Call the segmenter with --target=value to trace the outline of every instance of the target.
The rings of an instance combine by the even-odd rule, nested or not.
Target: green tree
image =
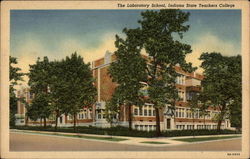
[[[34,65],[30,65],[29,75],[29,81],[28,83],[30,87],[30,92],[35,94],[35,96],[33,100],[32,101],[31,107],[34,107],[27,110],[34,110],[30,112],[29,111],[28,115],[33,116],[31,113],[35,113],[37,110],[40,115],[40,116],[44,121],[44,127],[46,127],[46,118],[48,118],[51,114],[52,113],[51,109],[49,85],[50,83],[50,74],[49,72],[51,68],[50,62],[48,58],[49,57],[44,57],[41,61],[39,57]]]
[[[9,104],[10,105],[9,109],[10,115],[9,113],[10,121],[10,125],[13,126],[15,125],[15,115],[17,112],[17,103],[19,99],[16,97],[15,90],[14,86],[17,85],[18,81],[22,81],[23,80],[22,77],[26,74],[19,72],[22,70],[18,67],[13,66],[18,63],[17,60],[17,58],[9,56],[9,83],[10,81],[9,90],[9,95],[10,99]]]
[[[108,123],[110,123],[110,127],[113,127],[113,124],[117,123],[119,120],[119,116],[117,116],[120,112],[120,105],[122,104],[119,99],[119,95],[117,94],[120,94],[116,92],[118,88],[119,87],[117,87],[114,94],[113,94],[111,99],[108,101],[107,102],[105,106],[105,118]]]
[[[66,82],[64,79],[65,66],[64,65],[62,61],[55,61],[51,62],[50,76],[50,80],[51,102],[51,108],[53,112],[55,115],[55,130],[57,130],[58,122],[58,118],[64,113],[66,108],[67,108],[66,102],[64,97],[65,95],[64,91],[65,92],[67,91]]]
[[[51,114],[52,113],[49,100],[48,94],[47,94],[44,92],[40,93],[37,93],[32,101],[31,105],[30,106],[27,110],[28,110],[27,116],[28,115],[30,119],[35,120],[40,119],[44,119],[44,127],[46,127],[46,118],[48,118]]]
[[[190,45],[179,42],[173,35],[179,35],[180,38],[182,38],[184,33],[189,30],[189,26],[184,23],[188,21],[189,13],[178,10],[161,10],[159,11],[148,11],[142,12],[142,18],[139,22],[141,25],[140,35],[143,36],[143,47],[148,57],[147,65],[146,67],[148,78],[147,79],[149,98],[149,103],[154,104],[156,115],[156,136],[161,136],[160,127],[160,111],[167,105],[172,105],[177,98],[177,89],[175,85],[175,80],[178,75],[175,70],[175,66],[178,65],[185,71],[191,72],[196,69],[192,67],[191,63],[187,63],[185,60],[186,55],[192,52]]]
[[[241,110],[241,92],[242,88],[241,77],[241,56],[223,56],[219,53],[213,52],[211,53],[204,53],[200,56],[200,60],[202,60],[201,66],[204,70],[204,75],[205,77],[203,81],[202,80],[203,94],[207,101],[211,102],[211,106],[216,107],[220,110],[220,114],[218,116],[218,121],[217,130],[220,131],[222,121],[225,119],[227,113],[228,113],[235,117],[234,110]]]
[[[133,118],[132,107],[134,105],[138,105],[143,102],[141,102],[141,95],[140,90],[143,86],[141,82],[147,78],[146,74],[145,69],[146,64],[145,59],[143,59],[140,53],[141,49],[142,48],[137,46],[139,45],[138,40],[137,30],[130,30],[124,29],[123,33],[124,32],[127,36],[126,40],[124,40],[117,35],[116,34],[116,38],[115,45],[117,49],[114,53],[116,57],[116,61],[112,63],[109,68],[109,72],[112,77],[112,80],[118,84],[115,94],[116,98],[125,105],[128,110],[129,118],[128,116],[129,125],[129,129],[132,130],[132,122]]]
[[[188,105],[190,109],[190,114],[191,112],[193,127],[192,125],[193,134],[194,134],[195,120],[196,114],[198,113],[199,105],[199,95],[197,94],[193,94],[192,98],[190,98],[192,99],[188,101]],[[192,135],[194,136],[196,135]]]
[[[62,61],[62,65],[64,72],[62,75],[62,77],[64,86],[63,90],[65,90],[60,98],[61,102],[65,104],[63,109],[63,113],[72,115],[73,116],[74,124],[74,131],[76,131],[76,121],[77,113],[85,106],[90,108],[95,101],[96,93],[96,89],[93,85],[94,81],[90,67],[90,64],[85,64],[82,57],[78,55],[76,54],[78,53],[74,53],[69,57],[68,55],[65,60],[64,58]]]
[[[160,111],[167,105],[173,105],[174,101],[178,98],[177,91],[175,85],[175,80],[178,75],[175,71],[175,66],[178,65],[185,71],[191,72],[195,70],[192,68],[191,63],[188,63],[184,60],[187,54],[191,53],[191,46],[180,42],[177,40],[178,34],[181,39],[184,33],[189,29],[189,26],[184,23],[188,21],[189,13],[183,12],[179,10],[168,10],[152,11],[149,10],[141,13],[142,19],[138,21],[140,25],[140,27],[136,29],[123,29],[127,36],[125,43],[125,45],[120,46],[125,48],[125,52],[129,52],[128,49],[131,48],[137,52],[137,49],[141,54],[144,50],[147,57],[146,66],[141,65],[142,70],[146,70],[146,77],[143,81],[147,83],[148,87],[148,99],[146,102],[152,103],[154,106],[156,114],[156,136],[161,136],[160,127]],[[127,41],[130,44],[126,44]],[[131,61],[128,58],[127,61]]]
[[[231,126],[237,128],[239,131],[242,127],[242,104],[241,99],[237,99],[239,100],[235,100],[234,102],[230,103],[229,107],[230,109],[230,118]]]

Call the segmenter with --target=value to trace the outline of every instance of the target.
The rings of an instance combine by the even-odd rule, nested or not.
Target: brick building
[[[160,122],[162,130],[185,129],[192,129],[193,127],[196,129],[216,129],[217,125],[216,121],[214,120],[217,115],[219,111],[211,107],[207,108],[207,115],[201,115],[201,112],[197,109],[194,113],[194,118],[190,108],[187,103],[192,97],[196,93],[201,91],[201,81],[204,77],[202,75],[194,72],[190,73],[184,72],[180,67],[176,66],[175,69],[179,75],[176,80],[176,86],[178,90],[178,94],[180,98],[180,101],[177,101],[175,105],[175,110],[169,109],[167,105],[160,113]],[[77,116],[77,125],[86,126],[90,125],[92,126],[105,127],[109,127],[110,125],[105,118],[105,105],[107,100],[111,98],[117,84],[113,82],[108,73],[108,69],[111,63],[115,61],[115,56],[107,51],[104,57],[97,60],[93,61],[91,66],[93,71],[93,76],[96,80],[95,85],[97,89],[97,100],[92,108],[83,108],[81,112]],[[147,131],[155,129],[155,111],[153,105],[147,102],[145,105],[141,107],[133,106],[132,110],[133,114],[133,129],[143,130]],[[118,120],[116,124],[124,126],[128,126],[128,109],[122,106],[119,115],[116,116]],[[62,115],[58,122],[58,126],[72,126],[73,120],[71,116]],[[18,91],[18,96],[24,96],[28,102],[31,102],[33,95],[29,93],[28,88]],[[40,121],[27,121],[18,119],[16,123],[19,125],[25,124],[37,125],[43,123]],[[18,102],[18,112],[16,116],[25,116],[25,109],[22,103]],[[222,123],[221,129],[231,128],[229,119],[225,119]],[[47,123],[54,124],[54,120],[52,116],[50,121],[50,119]]]

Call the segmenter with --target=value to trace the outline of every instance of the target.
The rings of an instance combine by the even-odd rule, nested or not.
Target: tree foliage
[[[231,116],[232,122],[234,122],[235,115],[235,111],[239,112],[241,109],[242,92],[241,94],[242,87],[241,76],[242,76],[241,69],[241,56],[224,56],[216,52],[211,53],[203,53],[199,59],[203,61],[201,66],[204,70],[204,74],[205,78],[202,82],[203,94],[206,98],[206,100],[211,102],[212,106],[217,107],[220,111],[218,119],[218,125],[217,129],[219,132],[222,121],[225,119],[228,110]]]
[[[15,90],[14,86],[18,84],[18,83],[16,82],[24,80],[22,78],[25,74],[21,72],[20,73],[21,69],[19,67],[15,67],[15,66],[18,62],[17,63],[17,58],[9,56],[9,83],[10,81],[9,90],[9,108],[10,112],[9,117],[10,124],[11,126],[15,125],[15,115],[17,112],[17,103],[20,99],[16,97]]]
[[[65,99],[65,93],[67,90],[66,82],[64,79],[65,68],[63,62],[61,61],[54,61],[50,63],[52,67],[51,66],[50,73],[50,86],[51,104],[51,108],[53,112],[55,115],[55,130],[57,130],[58,120],[58,119],[63,113],[67,111],[67,105],[66,103],[67,99]]]
[[[141,13],[142,19],[138,21],[140,27],[133,29],[129,29],[125,28],[124,32],[127,36],[127,40],[122,40],[118,38],[116,42],[119,44],[118,50],[120,49],[125,55],[129,54],[131,47],[135,53],[145,51],[147,58],[146,65],[142,65],[138,68],[142,67],[141,72],[146,72],[146,77],[143,81],[148,84],[148,98],[147,102],[154,104],[155,109],[156,113],[156,135],[159,136],[160,134],[160,110],[168,104],[172,105],[178,97],[177,92],[175,85],[175,80],[178,75],[175,70],[174,66],[179,65],[184,70],[190,72],[195,70],[191,65],[191,63],[187,63],[185,60],[186,55],[192,52],[190,45],[182,43],[175,39],[174,36],[178,34],[181,39],[184,33],[189,30],[189,26],[184,23],[188,21],[189,13],[178,10],[162,10],[158,11],[148,10]],[[133,72],[127,71],[127,75],[123,78],[129,77],[130,75],[134,76]],[[127,63],[131,60],[127,58]],[[138,80],[133,81],[138,83]],[[128,67],[131,64],[127,64]],[[116,69],[120,71],[122,70]],[[129,84],[130,86],[133,84]]]
[[[90,64],[85,64],[82,57],[75,53],[70,56],[68,56],[64,59],[62,61],[62,66],[61,66],[64,72],[59,76],[63,78],[62,79],[61,83],[63,84],[63,88],[59,88],[59,90],[61,89],[65,90],[59,100],[64,103],[64,107],[63,111],[65,114],[69,114],[73,116],[74,120],[74,129],[76,129],[76,116],[79,111],[85,106],[86,107],[91,107],[92,105],[95,101],[96,93],[96,89],[93,84],[94,80],[92,76],[92,73],[90,68]]]
[[[29,82],[31,92],[35,93],[35,97],[32,102],[28,109],[28,115],[30,118],[35,120],[39,118],[44,118],[44,126],[46,126],[46,119],[50,116],[56,114],[56,122],[55,130],[57,127],[57,121],[61,114],[70,115],[74,116],[74,127],[76,130],[76,116],[79,111],[85,106],[91,106],[95,100],[96,90],[93,84],[94,80],[92,74],[89,64],[85,64],[82,57],[75,53],[70,56],[68,56],[64,59],[60,61],[51,61],[45,56],[42,61],[38,58],[36,64],[30,65]]]
[[[117,87],[114,94],[113,94],[111,99],[106,102],[105,109],[105,118],[108,123],[110,123],[110,125],[112,128],[114,124],[118,123],[119,120],[120,106],[122,104],[120,100],[120,97],[119,92],[116,91],[120,88],[118,87]]]
[[[116,61],[112,63],[109,68],[109,72],[114,82],[119,83],[114,94],[115,98],[110,100],[113,101],[117,99],[126,107],[128,107],[129,113],[129,129],[132,130],[132,105],[140,105],[142,97],[140,90],[143,86],[142,82],[147,78],[145,70],[146,62],[142,57],[140,53],[141,49],[138,45],[138,40],[136,35],[137,31],[124,29],[124,32],[128,37],[124,40],[117,35],[116,34],[116,38],[115,45],[118,50],[114,52],[116,59]]]
[[[30,87],[30,92],[35,94],[35,96],[31,104],[28,108],[28,112],[27,115],[32,119],[36,119],[40,118],[44,120],[44,127],[46,127],[46,120],[52,113],[51,105],[50,100],[50,95],[49,86],[51,81],[50,80],[50,75],[51,65],[49,60],[48,57],[44,57],[41,61],[39,57],[34,65],[30,65],[29,75],[28,73],[29,79],[28,83]]]

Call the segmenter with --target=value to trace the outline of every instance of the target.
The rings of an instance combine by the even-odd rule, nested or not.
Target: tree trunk
[[[42,118],[40,118],[40,125],[42,128]]]
[[[193,111],[192,116],[192,118],[193,122],[192,120],[193,124],[193,129],[192,127],[193,134],[193,138],[195,138],[194,129],[195,129],[194,126],[195,128],[194,119],[194,115],[195,115]]]
[[[58,119],[57,115],[56,117],[55,124],[55,131],[57,131]]]
[[[155,106],[156,118],[156,137],[157,137],[161,136],[160,125],[160,119],[159,108],[156,108]]]
[[[25,116],[25,126],[28,126],[28,116]]]
[[[204,116],[204,129],[206,129],[205,120],[205,113]]]
[[[76,113],[75,112],[73,117],[74,119],[74,132],[76,132]]]
[[[130,104],[126,105],[128,106],[128,115],[129,127],[130,132],[132,129],[132,105]]]
[[[219,133],[221,129],[221,125],[225,114],[225,110],[226,106],[225,103],[222,107],[221,111],[218,122],[217,126],[217,130]]]
[[[55,127],[55,131],[57,131],[58,123],[59,114],[57,110],[56,114]]]
[[[44,128],[46,128],[46,117],[44,117]]]

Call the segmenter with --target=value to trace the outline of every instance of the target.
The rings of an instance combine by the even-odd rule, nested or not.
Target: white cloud
[[[199,67],[201,63],[202,62],[198,59],[203,52],[219,52],[223,55],[227,56],[231,56],[236,55],[240,53],[240,50],[237,50],[237,47],[232,43],[226,40],[222,40],[218,37],[215,35],[211,33],[207,33],[203,35],[201,35],[199,36],[191,46],[192,46],[192,48],[193,52],[187,56],[186,60],[193,63],[193,65]],[[201,72],[203,71],[200,67],[197,71],[197,72]]]
[[[102,43],[98,47],[90,49],[89,48],[84,46],[81,41],[74,39],[68,39],[62,40],[56,50],[51,51],[47,50],[45,46],[37,39],[33,36],[26,37],[25,41],[23,41],[23,45],[22,45],[16,49],[18,52],[14,54],[10,54],[14,56],[18,54],[18,63],[16,66],[21,68],[23,73],[27,73],[29,70],[29,65],[35,63],[38,57],[48,56],[50,60],[54,60],[55,59],[59,60],[68,56],[75,51],[82,56],[83,56],[85,62],[91,62],[104,56],[106,51],[108,50],[114,53],[115,49],[114,43],[115,39],[115,33],[111,32],[110,32],[101,37],[100,36]],[[21,82],[22,85],[27,85],[28,80],[28,76],[24,77],[25,82]]]
[[[40,55],[40,58],[44,52],[45,53],[46,51],[37,39],[35,39],[27,38],[23,44],[22,46],[21,46],[16,49],[19,52],[11,53],[12,56],[18,55],[20,56],[17,56],[18,64],[14,66],[21,68],[21,72],[26,73],[30,72],[29,71],[29,65],[34,64],[37,59]],[[26,77],[25,75],[23,78],[24,81],[22,82],[18,82],[22,85],[27,85],[28,79],[27,75]],[[19,87],[18,85],[17,88]]]
[[[103,36],[101,42],[102,40],[102,44],[98,47],[93,49],[84,49],[83,47],[83,49],[79,51],[79,55],[80,54],[84,57],[84,61],[87,62],[91,62],[102,57],[104,57],[106,51],[108,50],[112,52],[114,52],[116,49],[114,44],[115,40],[115,33],[111,33],[113,32],[109,33],[108,33]]]
[[[39,57],[48,56],[50,60],[58,59],[58,60],[63,58],[68,55],[76,51],[83,57],[85,62],[91,62],[104,56],[107,50],[114,52],[116,49],[114,45],[115,37],[116,33],[110,32],[100,37],[102,42],[99,46],[95,48],[85,47],[83,43],[76,39],[65,39],[60,42],[57,50],[49,51],[38,39],[34,38],[26,38],[23,44],[20,48],[16,49],[19,52],[15,55],[20,55],[18,58],[18,64],[17,66],[21,68],[23,72],[29,72],[29,64],[34,64],[38,56]],[[221,40],[215,35],[211,33],[207,33],[199,36],[192,45],[193,52],[186,57],[187,61],[193,63],[193,65],[198,67],[202,63],[198,59],[203,52],[213,52],[213,51],[222,53],[224,55],[235,55],[241,51],[236,49],[235,45],[225,40]],[[200,67],[196,72],[201,72],[203,71]],[[26,76],[24,84],[29,80]]]

